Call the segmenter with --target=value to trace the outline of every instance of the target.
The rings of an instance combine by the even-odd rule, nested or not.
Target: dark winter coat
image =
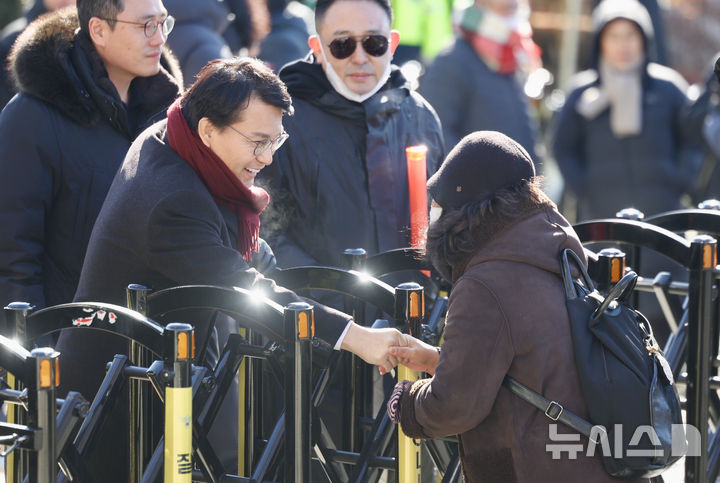
[[[687,85],[678,72],[651,62],[645,66],[642,83],[642,128],[638,135],[622,138],[615,137],[610,127],[610,107],[591,121],[585,118],[576,109],[583,92],[601,84],[597,67],[599,60],[599,34],[607,23],[620,17],[609,15],[598,22],[595,43],[595,68],[578,74],[572,81],[574,85],[556,119],[553,146],[554,153],[566,184],[578,198],[578,220],[605,217],[614,217],[616,212],[626,207],[634,207],[648,215],[679,208],[681,196],[692,188],[697,176],[700,162],[699,152],[688,137],[685,117],[687,113],[688,101],[685,92]],[[644,34],[648,46],[652,41],[652,27],[639,18],[635,22]],[[622,17],[633,20],[633,12],[627,10]]]
[[[283,306],[300,299],[293,293],[278,286],[250,267],[236,248],[237,218],[227,207],[217,205],[205,186],[192,169],[166,142],[166,121],[161,121],[150,128],[133,144],[109,192],[92,234],[76,297],[77,301],[101,301],[123,305],[125,289],[129,283],[140,283],[156,291],[179,285],[203,284],[258,289]],[[334,310],[325,312],[320,305],[316,309],[317,335],[333,346],[351,318]]]
[[[166,134],[166,121],[161,121],[148,129],[134,142],[109,192],[92,234],[75,301],[100,301],[124,305],[125,288],[131,283],[143,284],[156,291],[175,286],[193,284],[229,286],[260,290],[282,306],[301,299],[293,293],[276,285],[248,265],[237,250],[237,218],[229,208],[217,205],[207,189],[187,162],[169,147]],[[90,330],[69,330],[63,332],[58,344],[59,350],[80,356],[62,358],[61,365],[65,387],[71,387],[90,398],[97,391],[105,372],[104,362],[111,360],[115,353],[127,353],[127,342],[121,338]],[[314,304],[316,335],[328,344],[316,344],[324,349],[324,356],[331,349],[350,320],[350,316]],[[98,448],[100,456],[114,452],[116,457],[95,471],[97,481],[127,481],[123,476],[128,469],[123,463],[127,450],[124,436],[119,436]],[[211,433],[211,438],[227,438],[235,434],[233,427]],[[218,448],[218,455],[234,456],[231,446]],[[197,324],[197,319],[185,320],[188,312],[181,312],[177,321]],[[121,434],[123,426],[113,422],[111,427]],[[220,456],[224,465],[233,459]],[[128,410],[124,405],[117,408],[120,413]],[[205,312],[194,317],[208,317]]]
[[[128,105],[123,104],[89,38],[82,32],[75,34],[78,24],[74,9],[38,18],[18,39],[12,58],[13,73],[22,92],[6,106],[0,117],[0,208],[0,291],[3,305],[13,301],[27,301],[39,308],[69,302],[73,299],[92,227],[114,176],[134,137],[151,121],[164,118],[166,108],[180,92],[179,71],[174,78],[164,67],[156,76],[135,79],[130,86]]]
[[[554,421],[501,385],[506,374],[582,417],[588,416],[575,365],[571,335],[560,271],[560,253],[566,247],[583,254],[580,242],[567,221],[552,207],[544,207],[533,211],[517,222],[498,230],[472,257],[465,267],[453,267],[453,283],[439,363],[434,376],[406,386],[399,403],[401,426],[406,435],[415,438],[440,438],[458,433],[463,469],[468,483],[487,482],[507,483],[520,482],[614,482],[605,472],[599,457],[585,457],[588,441],[584,436],[580,441],[583,449],[573,461],[565,452],[560,459],[553,459],[545,445],[559,444],[550,438],[550,426]],[[559,424],[556,433],[567,434],[575,431]]]
[[[315,64],[306,59],[288,65],[281,70],[280,77],[287,84],[296,113],[283,122],[290,137],[283,147],[275,154],[273,164],[261,171],[262,182],[269,183],[274,200],[271,204],[274,225],[274,235],[269,241],[277,257],[279,266],[320,265],[340,266],[342,251],[348,248],[364,248],[371,254],[409,245],[409,216],[408,183],[405,147],[420,144],[428,145],[427,170],[430,175],[436,170],[444,155],[441,129],[436,114],[422,97],[409,88],[399,69],[394,69],[386,86],[362,104],[347,100],[332,88],[319,64]]]
[[[492,130],[501,132],[520,143],[528,152],[536,163],[539,163],[535,147],[538,126],[531,116],[529,103],[524,93],[522,82],[517,74],[501,74],[490,69],[466,40],[460,37],[437,56],[428,68],[426,74],[420,78],[420,92],[435,109],[442,123],[446,146],[448,151],[467,134],[480,130]]]
[[[7,24],[0,32],[0,111],[15,94],[17,91],[9,75],[7,61],[13,44],[17,38],[28,25],[39,16],[47,12],[44,6],[43,0],[35,0],[31,8],[27,11],[25,15]]]
[[[222,0],[166,0],[164,4],[168,11],[177,20],[174,29],[168,37],[167,43],[177,57],[181,67],[183,76],[187,88],[193,83],[198,72],[211,60],[231,57],[232,53],[222,34],[229,24],[229,9]]]

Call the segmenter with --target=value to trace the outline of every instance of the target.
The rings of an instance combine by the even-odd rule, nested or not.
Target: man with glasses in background
[[[145,127],[165,116],[166,109],[180,92],[182,82],[176,62],[163,48],[174,23],[160,0],[77,0],[77,9],[65,9],[42,17],[30,24],[17,40],[10,55],[11,72],[19,92],[0,114],[0,241],[0,303],[4,306],[13,301],[27,301],[37,308],[71,302],[75,293],[91,231],[111,183],[132,141]]]
[[[318,0],[315,11],[316,35],[311,36],[308,43],[313,52],[308,57],[285,66],[279,74],[292,96],[296,114],[285,121],[285,128],[290,135],[288,142],[277,152],[274,163],[263,171],[258,182],[267,184],[274,199],[263,220],[263,229],[276,255],[279,266],[322,265],[340,266],[343,249],[361,247],[371,254],[410,245],[408,181],[405,153],[406,146],[425,144],[428,148],[427,159],[428,174],[432,174],[443,159],[443,143],[440,124],[434,111],[390,61],[399,41],[399,32],[391,30],[392,11],[388,0]]]

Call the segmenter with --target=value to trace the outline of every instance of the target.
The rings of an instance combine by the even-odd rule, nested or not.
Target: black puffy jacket
[[[92,227],[114,176],[134,137],[151,121],[164,117],[166,108],[178,94],[183,83],[163,68],[156,76],[135,79],[130,86],[129,105],[123,104],[89,38],[82,32],[75,34],[79,22],[73,9],[38,18],[19,38],[11,56],[12,70],[21,91],[0,114],[0,226],[0,303],[4,305],[13,301],[28,301],[39,308],[72,301]]]
[[[273,157],[273,163],[261,172],[260,182],[269,184],[273,200],[263,221],[265,232],[281,267],[304,265],[340,265],[342,252],[347,248],[364,248],[370,254],[410,245],[408,183],[405,147],[424,143],[428,147],[427,174],[433,174],[444,158],[442,130],[435,111],[421,96],[411,89],[399,69],[394,69],[386,85],[363,104],[347,100],[333,89],[319,64],[313,64],[310,57],[287,65],[279,72],[293,99],[295,114],[283,121],[290,138]]]

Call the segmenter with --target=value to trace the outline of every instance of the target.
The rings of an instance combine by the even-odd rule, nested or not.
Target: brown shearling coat
[[[570,224],[553,207],[544,207],[498,232],[473,255],[465,268],[453,267],[453,285],[439,363],[434,377],[406,385],[399,404],[401,426],[406,435],[417,438],[436,438],[459,434],[461,456],[466,482],[581,482],[586,483],[616,481],[605,472],[600,457],[586,457],[588,439],[581,437],[582,451],[572,460],[565,451],[560,459],[553,459],[545,445],[574,443],[552,441],[549,435],[551,420],[540,411],[501,386],[506,374],[584,418],[588,417],[576,370],[569,323],[560,273],[560,255],[564,248],[571,248],[583,255],[582,246]],[[558,423],[557,434],[578,433]]]

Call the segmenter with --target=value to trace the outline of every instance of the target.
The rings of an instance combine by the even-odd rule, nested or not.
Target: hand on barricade
[[[439,361],[439,348],[426,343],[409,335],[403,334],[404,343],[389,348],[389,352],[391,357],[395,358],[397,362],[413,370],[427,373],[434,375],[436,367]],[[382,368],[379,373],[383,374]]]
[[[378,366],[381,374],[391,371],[398,363],[397,359],[389,354],[390,347],[395,347],[402,346],[406,344],[404,336],[397,330],[390,328],[375,329],[365,327],[352,323],[342,343],[342,348],[351,352],[362,358],[365,362]]]

